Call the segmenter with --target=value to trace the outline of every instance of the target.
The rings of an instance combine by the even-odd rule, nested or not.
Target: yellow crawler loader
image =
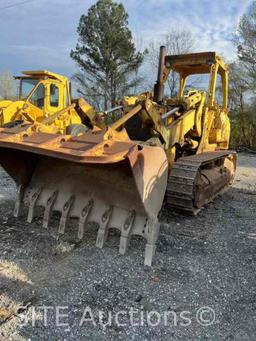
[[[146,239],[145,264],[151,265],[159,233],[158,215],[164,200],[170,208],[195,214],[199,212],[203,205],[215,197],[232,183],[236,166],[236,153],[228,150],[230,130],[228,114],[228,68],[220,57],[213,52],[168,56],[165,48],[161,47],[160,52],[158,76],[153,93],[146,93],[133,97],[125,97],[122,102],[122,117],[107,127],[96,129],[93,122],[89,123],[93,128],[78,136],[53,134],[32,130],[26,124],[11,128],[0,128],[0,163],[17,184],[18,192],[13,215],[18,216],[22,206],[28,207],[28,222],[32,221],[37,206],[44,207],[43,224],[44,229],[49,226],[52,211],[60,211],[59,233],[64,234],[69,218],[78,218],[78,238],[82,239],[88,222],[92,221],[98,223],[96,246],[102,248],[107,238],[109,228],[117,228],[121,233],[119,250],[122,255],[126,252],[131,235],[140,235]],[[177,72],[180,78],[179,92],[175,98],[164,97],[164,86],[171,71]],[[209,86],[207,91],[191,88],[190,78],[194,78],[208,75]],[[217,101],[219,93],[222,97]],[[220,86],[216,83],[220,79]]]
[[[68,79],[64,76],[48,71],[24,71],[22,76],[15,77],[19,82],[19,99],[16,101],[6,100],[0,101],[0,126],[9,128],[26,123],[33,124],[33,130],[40,131],[76,135],[84,132],[88,130],[88,125],[92,122],[96,125],[101,126],[99,117],[91,106],[82,98],[72,101]]]

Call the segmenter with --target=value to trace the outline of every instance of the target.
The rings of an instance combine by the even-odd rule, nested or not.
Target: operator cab
[[[69,86],[67,78],[57,74],[47,71],[24,71],[23,74],[25,76],[14,77],[20,80],[19,93],[19,100],[28,102],[34,106],[38,109],[42,111],[42,117],[45,117],[44,113],[51,114],[68,106],[71,102],[69,91]]]

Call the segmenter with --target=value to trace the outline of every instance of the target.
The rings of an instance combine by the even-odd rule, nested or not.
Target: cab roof
[[[211,69],[212,64],[219,64],[219,73],[224,72],[228,70],[227,66],[224,62],[221,57],[216,54],[216,52],[200,52],[198,53],[194,53],[178,55],[171,55],[165,57],[165,66],[181,74],[192,74],[209,73]]]
[[[34,70],[32,71],[22,71],[22,74],[26,76],[28,76],[28,78],[32,78],[39,79],[46,77],[58,80],[62,82],[67,80],[67,78],[66,77],[59,74],[55,73],[45,70]],[[16,79],[23,78],[25,78],[22,76],[18,76],[20,77],[15,77]]]

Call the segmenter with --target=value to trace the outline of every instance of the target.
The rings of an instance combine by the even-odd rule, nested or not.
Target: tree
[[[239,62],[234,62],[229,65],[229,105],[231,124],[231,142],[232,146],[236,148],[240,146],[251,146],[251,121],[252,119],[250,111],[250,103],[248,103],[248,86],[243,77],[244,73],[243,65]]]
[[[102,102],[105,110],[111,105],[112,107],[116,105],[118,99],[125,94],[141,80],[137,77],[133,77],[137,72],[143,61],[143,53],[137,52],[132,39],[132,34],[128,27],[128,16],[122,4],[118,4],[110,0],[100,0],[88,10],[88,13],[81,16],[77,30],[79,37],[78,42],[74,50],[71,50],[71,57],[78,65],[81,71],[73,77],[78,82],[78,91],[91,99],[98,98],[98,102]]]
[[[148,49],[149,51],[149,58],[150,64],[154,66],[156,70],[158,66],[159,50],[160,45],[166,46],[168,54],[173,55],[187,53],[191,51],[195,44],[195,41],[190,31],[173,29],[168,33],[164,35],[162,41],[155,43],[153,40],[150,44]],[[176,72],[172,72],[167,81],[171,98],[176,95],[177,95],[177,91],[179,80],[178,74]]]
[[[5,99],[11,99],[13,96],[13,78],[10,71],[6,70],[7,71],[3,71],[0,75],[0,98]]]
[[[255,113],[256,103],[255,97],[248,86],[245,76],[246,72],[242,63],[237,61],[236,63],[232,63],[229,67],[230,71],[229,84],[229,105],[230,109],[231,129],[231,142],[232,146],[236,148],[241,147],[256,148],[256,117]]]
[[[255,92],[256,90],[256,29],[256,1],[254,1],[251,6],[248,13],[243,15],[240,20],[238,27],[237,33],[234,38],[234,41],[237,47],[238,57],[242,64],[244,69],[244,73],[245,77],[244,78],[249,88]]]
[[[256,148],[256,117],[255,113],[256,107],[256,100],[255,96],[256,92],[256,1],[254,1],[246,14],[243,15],[240,19],[237,32],[234,38],[234,42],[237,48],[238,62],[230,65],[230,84],[231,122],[232,126],[231,141],[235,147],[240,146],[245,146],[249,148]]]

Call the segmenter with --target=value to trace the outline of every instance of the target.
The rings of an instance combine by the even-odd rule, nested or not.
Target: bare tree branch
[[[186,53],[190,52],[195,45],[195,40],[193,36],[190,31],[184,30],[173,29],[166,33],[160,41],[153,41],[149,44],[148,51],[148,59],[152,68],[152,65],[156,71],[158,66],[159,50],[160,45],[166,46],[168,54],[173,55]],[[167,82],[169,89],[170,96],[172,97],[176,95],[179,81],[179,77],[177,73],[173,72],[169,77]]]

